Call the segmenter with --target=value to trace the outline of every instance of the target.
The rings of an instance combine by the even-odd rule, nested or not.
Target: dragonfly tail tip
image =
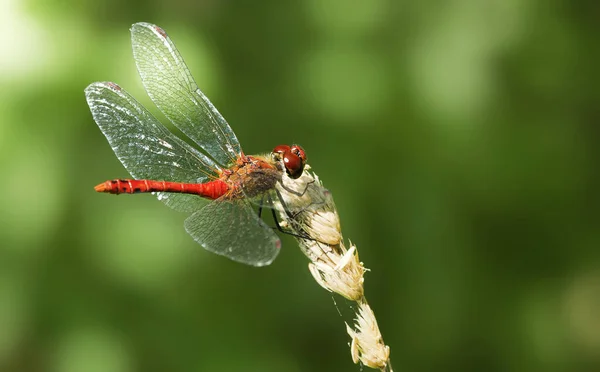
[[[95,186],[94,189],[97,192],[107,192],[108,190],[106,183],[102,183]]]

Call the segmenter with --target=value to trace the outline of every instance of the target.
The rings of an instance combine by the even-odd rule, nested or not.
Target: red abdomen
[[[194,194],[210,199],[216,199],[226,194],[229,190],[229,186],[221,180],[216,180],[201,184],[146,180],[114,179],[95,186],[96,192],[103,192],[113,194],[159,192],[164,192]]]

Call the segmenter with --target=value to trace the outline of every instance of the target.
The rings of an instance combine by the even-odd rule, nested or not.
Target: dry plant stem
[[[284,177],[283,184],[278,186],[281,201],[275,205],[281,220],[281,225],[298,235],[297,240],[302,251],[310,260],[309,269],[317,283],[328,291],[337,293],[349,300],[357,303],[353,326],[346,324],[347,331],[351,338],[351,353],[354,363],[360,363],[371,368],[392,372],[390,357],[390,349],[383,341],[375,316],[364,295],[364,274],[367,270],[359,259],[357,248],[350,242],[350,247],[346,248],[341,232],[339,217],[331,193],[324,188],[316,175],[308,171],[311,167],[307,166],[302,176],[297,181]]]

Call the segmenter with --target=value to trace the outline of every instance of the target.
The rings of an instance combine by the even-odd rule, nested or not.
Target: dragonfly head
[[[305,152],[302,147],[298,145],[294,145],[290,146],[286,145],[280,145],[275,147],[272,153],[273,156],[276,161],[283,161],[286,172],[290,178],[295,179],[299,178],[302,174],[306,163],[306,156]]]

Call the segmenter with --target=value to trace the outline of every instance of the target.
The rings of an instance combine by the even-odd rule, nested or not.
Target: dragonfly
[[[167,128],[143,106],[122,88],[113,82],[96,82],[85,88],[85,96],[93,117],[116,155],[133,179],[112,179],[95,186],[95,191],[113,194],[153,193],[168,206],[178,211],[192,213],[184,222],[185,230],[205,249],[238,262],[254,266],[268,265],[275,259],[281,249],[281,241],[274,230],[261,219],[262,206],[272,207],[274,198],[279,196],[276,187],[283,179],[296,180],[302,175],[306,162],[306,152],[298,145],[278,145],[268,155],[245,155],[236,136],[223,117],[198,87],[175,45],[162,28],[148,23],[136,23],[130,28],[134,59],[145,89],[153,102],[172,124],[195,145],[193,146]],[[284,231],[275,220],[278,230]]]

